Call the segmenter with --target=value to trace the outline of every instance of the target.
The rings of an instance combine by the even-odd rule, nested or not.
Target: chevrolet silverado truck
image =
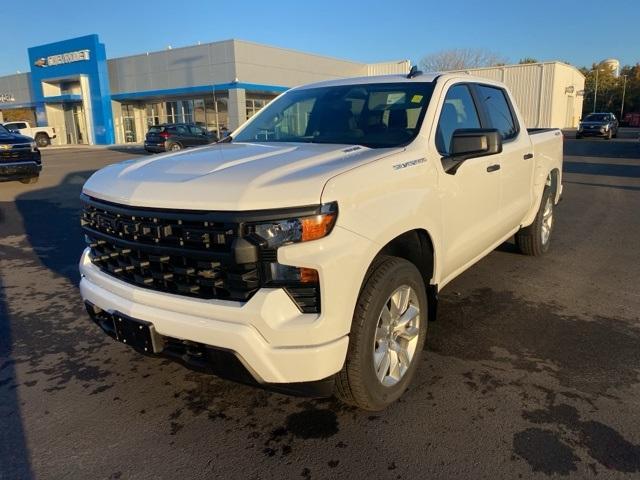
[[[32,137],[36,142],[39,148],[43,148],[51,145],[51,141],[56,138],[56,134],[55,127],[43,127],[31,126],[30,122],[22,121],[15,121],[11,122],[7,122],[3,124],[8,130],[27,136]]]
[[[41,154],[35,142],[32,138],[12,132],[0,125],[0,182],[17,180],[26,184],[32,184],[38,181],[40,172],[42,168],[41,159]]]
[[[219,144],[107,166],[94,174],[83,187],[81,221],[88,245],[80,260],[80,291],[90,316],[108,335],[144,353],[172,356],[189,365],[291,393],[331,395],[364,409],[380,410],[399,398],[420,366],[429,321],[435,318],[438,292],[460,274],[512,236],[523,254],[538,256],[548,251],[554,223],[554,209],[560,198],[563,148],[561,131],[554,129],[527,130],[507,88],[501,83],[463,74],[423,74],[413,69],[409,75],[340,79],[290,89]]]

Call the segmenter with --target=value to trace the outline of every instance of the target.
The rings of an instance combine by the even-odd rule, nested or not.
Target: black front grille
[[[82,194],[84,206],[81,223],[91,249],[90,256],[92,263],[106,273],[122,281],[148,289],[204,299],[220,299],[246,302],[262,287],[284,288],[304,314],[320,312],[320,287],[316,284],[292,283],[288,284],[274,283],[268,279],[269,264],[277,261],[277,251],[261,247],[259,239],[246,232],[245,219],[241,214],[148,209],[114,204],[95,200]],[[255,259],[247,258],[247,246],[256,250]],[[236,249],[242,243],[242,260],[238,261]],[[256,219],[256,212],[247,218]]]
[[[236,263],[232,254],[232,246],[235,239],[239,238],[240,225],[228,222],[215,222],[184,213],[180,219],[175,213],[136,209],[127,211],[122,207],[92,201],[84,206],[81,222],[90,245],[92,262],[103,271],[123,281],[154,290],[208,299],[248,300],[260,286],[257,262],[241,264]]]
[[[10,145],[7,149],[4,145],[0,145],[0,163],[20,161],[39,161],[39,155],[31,150],[30,144],[18,144],[14,145]]]

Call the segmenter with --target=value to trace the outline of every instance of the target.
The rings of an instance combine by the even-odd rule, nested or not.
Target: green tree
[[[616,77],[614,71],[605,65],[594,63],[589,70],[584,67],[580,70],[585,76],[585,87],[583,109],[583,115],[594,111],[603,112],[612,112],[619,115],[621,104],[623,81],[623,77]]]

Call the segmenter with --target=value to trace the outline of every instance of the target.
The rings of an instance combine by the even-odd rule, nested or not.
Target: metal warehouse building
[[[191,122],[200,124],[217,133],[234,129],[258,111],[275,96],[293,86],[335,78],[409,72],[409,62],[405,60],[374,64],[365,64],[235,40],[229,40],[111,59],[107,59],[104,45],[95,34],[27,49],[32,72],[0,77],[0,111],[22,108],[42,126],[47,125],[56,128],[58,144],[106,144],[142,141],[149,125],[168,122]]]
[[[576,68],[563,62],[545,62],[543,63],[522,64],[463,70],[469,74],[503,82],[507,85],[512,92],[528,127],[533,128],[543,127],[566,128],[576,127],[581,116],[584,93],[585,76]]]

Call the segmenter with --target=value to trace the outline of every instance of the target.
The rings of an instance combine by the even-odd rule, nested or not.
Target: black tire
[[[547,252],[549,248],[551,235],[553,231],[553,218],[555,206],[550,186],[546,186],[544,190],[539,208],[533,223],[517,232],[515,236],[516,244],[521,252],[526,255],[535,256],[539,256]],[[550,199],[551,217],[550,231],[545,242],[543,239],[543,225],[545,208]]]
[[[424,280],[415,265],[408,261],[397,257],[383,257],[370,272],[360,293],[353,318],[346,361],[342,370],[336,375],[336,396],[345,403],[370,411],[382,410],[395,401],[403,394],[415,374],[426,337],[428,303]],[[376,375],[373,359],[375,337],[380,315],[391,294],[398,288],[405,285],[413,289],[419,309],[417,341],[415,351],[406,371],[394,385],[389,386],[383,385]]]
[[[49,136],[45,133],[37,133],[35,137],[35,141],[36,143],[39,148],[44,148],[50,145],[51,142]]]
[[[182,144],[179,143],[179,142],[175,142],[168,145],[166,150],[169,151],[174,151],[174,152],[182,150],[183,148]]]
[[[28,178],[20,179],[20,182],[24,184],[34,184],[38,182],[39,178],[40,177],[32,177]]]

